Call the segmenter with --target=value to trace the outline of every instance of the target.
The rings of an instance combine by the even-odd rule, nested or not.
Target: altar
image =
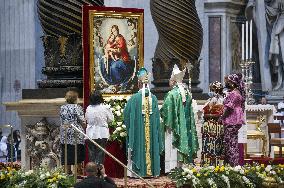
[[[14,102],[5,103],[7,111],[17,111],[21,119],[21,124],[20,129],[22,141],[21,158],[21,169],[30,170],[36,168],[44,163],[51,167],[55,167],[60,165],[60,152],[59,133],[60,119],[59,114],[60,108],[65,102],[65,98],[56,98],[52,99],[26,99]],[[112,177],[116,177],[118,178],[123,177],[123,167],[106,155],[105,163],[106,169],[106,173]],[[126,163],[125,152],[124,146],[115,141],[109,141],[106,148],[114,156],[124,163]],[[78,104],[83,104],[83,100],[79,99]]]
[[[269,147],[268,138],[268,129],[267,124],[274,121],[273,117],[276,111],[275,105],[271,105],[246,105],[246,114],[247,130],[245,135],[245,140],[247,140],[247,145],[245,153],[249,155],[246,156],[254,155],[252,156],[268,156]],[[197,101],[199,104],[195,106],[196,120],[196,125],[199,142],[200,147],[201,145],[201,141],[202,137],[201,133],[201,129],[203,121],[203,112],[202,110],[204,106],[204,101]],[[201,151],[198,151],[198,157],[196,161],[199,162],[201,158]],[[274,154],[272,149],[271,155],[273,158]]]
[[[246,105],[246,109],[247,131],[247,153],[249,157],[251,154],[255,156],[268,156],[269,147],[268,144],[268,130],[267,123],[270,123],[274,121],[273,116],[276,111],[276,108],[272,105]],[[272,153],[271,157],[272,155],[273,157],[273,151]]]
[[[65,102],[65,98],[55,98],[53,99],[24,99],[17,102],[9,102],[4,104],[7,111],[17,111],[21,121],[20,129],[22,146],[21,153],[21,168],[27,170],[31,169],[38,164],[33,163],[36,162],[40,162],[44,157],[43,155],[39,155],[35,152],[33,157],[31,149],[32,147],[37,148],[31,143],[35,144],[34,142],[48,141],[48,147],[55,145],[60,143],[58,141],[59,137],[59,131],[57,135],[52,136],[48,130],[51,127],[59,127],[60,125],[59,112],[61,104],[62,106]],[[47,133],[42,133],[46,135],[43,141],[38,138],[32,138],[35,140],[31,142],[31,136],[28,132],[28,128],[33,127],[35,130],[37,125],[38,129],[43,131],[41,132],[49,132]],[[49,153],[48,149],[48,151],[42,151],[42,154]],[[59,161],[59,152],[56,157]],[[82,100],[80,100],[78,104],[82,104]],[[55,148],[52,152],[56,153]]]

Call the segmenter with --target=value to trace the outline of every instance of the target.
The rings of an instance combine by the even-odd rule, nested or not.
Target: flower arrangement
[[[127,127],[123,124],[121,123],[123,122],[117,122],[117,126],[116,128],[113,132],[111,136],[112,141],[113,140],[117,140],[122,143],[123,142],[124,142],[127,135],[126,128]]]
[[[11,162],[7,163],[4,163],[0,162],[0,171],[3,170],[7,169],[8,168],[15,169],[16,170],[20,170],[21,169],[21,165],[18,163],[14,163],[16,162],[10,163]]]
[[[63,173],[61,169],[57,169],[50,171],[45,168],[39,168],[35,170],[31,170],[27,171],[19,170],[7,166],[0,169],[0,188],[22,188],[31,187],[52,188],[56,188],[58,187],[63,188],[72,187],[74,182],[74,178],[72,176],[68,176]]]
[[[226,166],[206,166],[204,167],[189,165],[179,168],[174,169],[169,173],[169,177],[176,182],[177,187],[190,186],[194,188],[221,188],[225,187],[230,188],[250,188],[273,187],[279,187],[279,184],[283,186],[284,174],[284,165],[267,165],[269,166],[254,164],[252,165],[238,166],[234,167]]]
[[[131,96],[110,96],[112,97],[105,98],[106,105],[108,105],[112,111],[114,115],[114,120],[111,124],[110,127],[113,131],[110,137],[110,139],[114,141],[115,140],[121,142],[119,143],[123,143],[125,141],[127,134],[126,127],[123,123],[123,111],[126,104],[130,97]]]

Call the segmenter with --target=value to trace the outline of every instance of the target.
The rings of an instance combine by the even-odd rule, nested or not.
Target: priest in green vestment
[[[125,107],[124,112],[124,123],[127,128],[127,141],[128,163],[128,167],[130,168],[139,175],[143,177],[152,176],[160,176],[160,154],[163,150],[163,141],[160,136],[161,129],[160,126],[160,115],[158,105],[158,101],[155,95],[150,92],[148,82],[148,74],[147,69],[143,68],[138,71],[138,80],[139,92],[133,95],[128,101]],[[133,174],[128,173],[129,176],[133,176]]]
[[[197,156],[197,152],[199,148],[196,127],[194,118],[194,114],[192,106],[192,98],[187,86],[182,83],[183,78],[187,69],[182,70],[181,72],[177,65],[175,65],[170,79],[170,86],[173,88],[168,93],[165,98],[163,105],[160,111],[162,119],[162,127],[164,127],[165,135],[165,172],[168,172],[172,169],[176,167],[181,163],[192,163]]]

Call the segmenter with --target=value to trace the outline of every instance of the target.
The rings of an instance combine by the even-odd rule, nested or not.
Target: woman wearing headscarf
[[[239,165],[240,153],[238,143],[238,130],[241,128],[245,121],[244,119],[245,97],[244,83],[242,80],[242,74],[229,74],[225,79],[225,85],[228,90],[227,96],[224,100],[224,112],[221,117],[221,121],[224,126],[224,143],[225,163],[232,165],[230,166],[235,166]]]
[[[202,128],[202,151],[201,155],[202,165],[207,165],[205,164],[214,165],[222,165],[224,159],[223,144],[224,131],[223,126],[218,120],[223,113],[223,106],[224,98],[223,87],[221,83],[216,81],[211,83],[209,87],[210,87],[209,98],[203,109],[204,117],[204,122]]]

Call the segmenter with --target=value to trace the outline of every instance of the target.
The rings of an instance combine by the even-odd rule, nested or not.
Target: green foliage
[[[40,168],[33,170],[25,171],[21,170],[17,170],[13,168],[7,166],[5,167],[0,169],[0,188],[65,188],[72,187],[74,183],[74,177],[65,175],[60,168],[58,169],[51,170],[51,171],[45,168]]]
[[[270,181],[283,184],[284,176],[284,165],[270,165],[266,166],[262,165],[254,164],[253,165],[239,166],[234,167],[226,166],[204,166],[204,167],[189,165],[185,166],[182,168],[175,168],[169,173],[169,177],[176,182],[177,187],[182,187],[186,185],[189,185],[194,188],[222,188],[226,187],[233,188],[259,188],[263,187],[263,184],[270,180]]]

